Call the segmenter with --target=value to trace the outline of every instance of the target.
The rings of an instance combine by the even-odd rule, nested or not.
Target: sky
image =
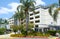
[[[17,7],[20,3],[19,4],[19,0],[0,0],[0,18],[7,19],[11,18],[15,13]],[[36,6],[39,5],[49,5],[54,3],[58,3],[58,0],[36,0]]]

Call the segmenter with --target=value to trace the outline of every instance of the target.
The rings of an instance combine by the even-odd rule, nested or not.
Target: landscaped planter
[[[25,36],[22,34],[17,34],[15,35],[11,35],[11,37],[17,37],[28,38],[48,38],[50,36],[48,35],[44,35],[40,36],[36,35],[38,36],[31,35]]]

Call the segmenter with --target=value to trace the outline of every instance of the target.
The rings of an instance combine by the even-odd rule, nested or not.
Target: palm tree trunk
[[[17,19],[17,24],[19,27],[19,19]]]
[[[19,25],[21,25],[21,19],[19,17]]]
[[[29,15],[27,11],[26,14],[26,35],[28,31],[28,27],[29,19]]]

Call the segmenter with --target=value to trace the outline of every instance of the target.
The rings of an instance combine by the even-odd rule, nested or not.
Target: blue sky
[[[19,0],[0,0],[0,18],[11,18],[14,13],[15,13],[16,9],[16,8],[19,4]],[[37,4],[35,5],[40,5],[38,4],[44,5],[48,5],[54,3],[58,3],[58,0],[37,0],[36,2]]]

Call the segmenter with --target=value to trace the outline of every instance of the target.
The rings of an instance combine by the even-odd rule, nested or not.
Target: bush
[[[59,33],[60,33],[60,30],[56,31]]]
[[[22,34],[12,34],[9,36],[14,37],[24,37],[24,35]]]
[[[12,28],[15,33],[15,35],[18,30],[18,26],[13,25],[11,28]]]
[[[43,33],[37,32],[36,35],[39,36],[43,36]]]
[[[6,30],[5,28],[0,28],[0,35],[4,34]]]
[[[51,30],[46,32],[49,34],[55,36],[55,35],[57,31],[56,31]]]

